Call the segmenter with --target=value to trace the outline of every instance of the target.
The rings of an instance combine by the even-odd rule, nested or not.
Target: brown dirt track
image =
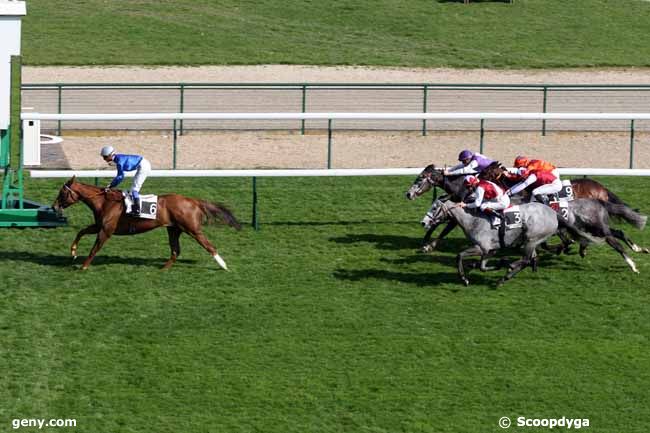
[[[349,67],[314,67],[269,65],[244,67],[152,68],[24,68],[23,81],[27,83],[68,82],[307,82],[368,82],[433,83],[572,84],[650,84],[650,71],[645,69],[525,71],[391,69]],[[321,132],[311,132],[305,135],[293,132],[269,131],[247,131],[241,132],[190,133],[179,138],[177,168],[325,168],[327,161],[327,135]],[[479,149],[479,132],[430,131],[426,137],[417,132],[335,131],[333,137],[332,166],[339,168],[421,167],[433,161],[441,165],[454,163],[459,148]],[[545,137],[539,132],[508,132],[487,130],[484,141],[484,153],[508,163],[515,155],[523,153],[556,161],[559,166],[627,168],[629,156],[629,132],[551,132]],[[154,168],[170,168],[172,163],[172,136],[158,134],[128,134],[117,136],[68,136],[61,146],[43,147],[44,166],[54,168],[107,168],[97,154],[99,147],[111,143],[124,153],[143,153],[151,160]],[[650,133],[637,132],[635,136],[635,168],[650,168]]]

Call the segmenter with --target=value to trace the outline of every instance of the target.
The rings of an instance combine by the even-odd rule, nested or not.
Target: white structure
[[[423,168],[387,168],[385,169],[283,169],[225,170],[152,170],[148,177],[315,177],[348,176],[375,176],[416,175],[421,172]],[[111,178],[117,174],[115,170],[30,170],[30,178],[69,178],[75,175],[82,178]],[[560,174],[565,175],[583,175],[588,176],[601,175],[624,176],[650,176],[650,169],[621,169],[599,168],[560,168]],[[134,177],[134,172],[126,173],[126,177]]]
[[[20,55],[21,43],[21,18],[26,15],[26,5],[24,1],[12,0],[0,0],[0,130],[4,130],[8,129],[10,117],[10,106],[11,56],[15,56]]]

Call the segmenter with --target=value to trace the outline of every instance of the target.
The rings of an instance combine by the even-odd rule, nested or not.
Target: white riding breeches
[[[558,176],[552,183],[543,185],[536,188],[532,190],[532,196],[539,195],[546,195],[550,194],[559,193],[562,189],[562,183]]]
[[[559,169],[556,168],[550,172],[556,177],[556,179],[560,179],[560,176]]]
[[[510,196],[504,194],[499,197],[487,202],[482,203],[480,206],[480,210],[484,211],[485,209],[500,210],[505,209],[510,206]]]
[[[131,190],[130,188],[131,193],[135,192],[139,193],[140,190],[144,182],[149,174],[151,170],[151,164],[147,159],[143,158],[140,163],[137,170],[132,183]]]

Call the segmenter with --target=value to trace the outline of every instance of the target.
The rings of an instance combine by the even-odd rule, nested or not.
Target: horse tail
[[[619,217],[625,220],[633,225],[639,229],[643,229],[645,227],[647,220],[647,216],[641,214],[633,210],[626,205],[621,203],[613,203],[609,201],[598,200],[606,209],[609,215]]]
[[[629,207],[626,203],[615,194],[607,188],[603,187],[607,195],[607,202],[617,205],[624,205]]]
[[[571,224],[568,220],[558,213],[557,218],[559,227],[564,228],[576,239],[584,239],[592,243],[598,244],[604,242],[604,238],[597,237],[585,231],[578,228],[573,224]]]
[[[234,227],[237,230],[241,230],[242,227],[234,215],[225,205],[218,203],[214,203],[206,201],[199,201],[200,205],[203,212],[209,220],[220,219],[230,226]]]

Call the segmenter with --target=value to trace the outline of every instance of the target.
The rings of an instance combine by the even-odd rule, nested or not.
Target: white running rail
[[[387,168],[385,169],[302,169],[288,170],[284,169],[256,170],[152,170],[148,177],[293,177],[334,176],[380,176],[417,175],[424,169],[420,168]],[[116,175],[116,170],[31,170],[29,175],[33,178],[69,178],[75,175],[81,178],[110,178]],[[650,169],[622,169],[600,168],[560,168],[560,174],[565,175],[577,175],[594,176],[598,175],[609,176],[650,176]],[[132,177],[134,173],[126,173],[127,177]]]
[[[415,113],[346,113],[342,112],[334,113],[126,113],[104,114],[44,114],[32,112],[24,112],[20,115],[22,120],[103,121],[146,120],[346,120],[353,119],[376,120],[464,120],[480,119],[509,120],[650,120],[650,113],[505,113],[483,112]]]

